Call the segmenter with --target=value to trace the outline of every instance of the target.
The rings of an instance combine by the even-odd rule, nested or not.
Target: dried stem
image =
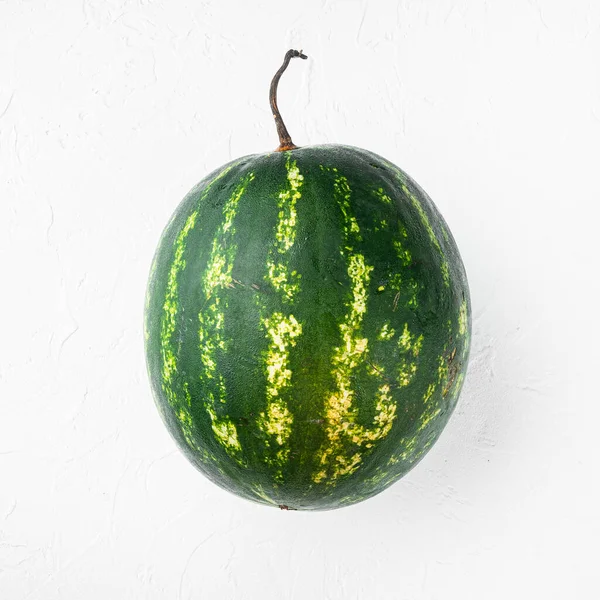
[[[277,104],[277,87],[282,74],[286,69],[292,57],[298,57],[304,59],[308,58],[301,51],[293,50],[288,50],[286,54],[282,65],[273,78],[270,88],[270,103],[279,136],[280,144],[276,151],[284,151],[294,149],[298,147],[293,143],[282,119]]]

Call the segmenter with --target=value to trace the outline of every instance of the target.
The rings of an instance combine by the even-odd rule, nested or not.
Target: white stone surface
[[[599,467],[598,205],[600,196],[600,3],[584,0],[241,1],[59,1],[0,1],[0,253],[2,334],[0,348],[0,598],[8,600],[204,599],[269,600],[598,599]],[[296,144],[347,143],[376,151],[402,167],[428,191],[446,218],[458,242],[469,275],[474,312],[473,358],[459,407],[437,445],[409,476],[372,500],[340,511],[312,514],[277,511],[240,500],[208,483],[176,450],[153,405],[145,372],[141,323],[146,276],[159,234],[182,195],[209,171],[237,156],[272,149],[278,144],[267,101],[269,81],[289,47],[302,48],[311,59],[293,62],[282,80],[279,105]]]

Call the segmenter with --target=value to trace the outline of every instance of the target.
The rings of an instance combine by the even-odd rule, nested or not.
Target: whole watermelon
[[[183,199],[163,233],[151,267],[145,309],[145,339],[147,364],[155,400],[167,428],[190,461],[213,482],[246,499],[283,508],[308,510],[331,509],[355,503],[377,494],[408,472],[436,441],[456,405],[466,371],[470,337],[470,302],[465,270],[452,235],[430,198],[406,173],[378,155],[350,146],[324,145],[252,155],[231,162],[206,177]]]

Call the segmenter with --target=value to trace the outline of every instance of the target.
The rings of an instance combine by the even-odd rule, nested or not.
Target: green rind
[[[184,198],[161,237],[149,279],[145,321],[147,363],[155,399],[168,429],[192,463],[218,485],[255,502],[305,509],[330,509],[360,501],[378,493],[408,472],[436,441],[456,405],[467,367],[471,324],[469,292],[464,268],[451,232],[429,197],[406,173],[379,156],[357,148],[329,145],[244,157],[209,175]],[[351,406],[344,414],[345,432],[332,443],[332,416],[326,410],[340,385],[334,362],[345,353],[340,350],[356,284],[349,269],[351,256],[360,256],[367,267],[366,309],[353,336],[367,340],[364,356],[351,368],[343,386],[351,386]],[[221,350],[212,352],[223,401],[214,402],[215,381],[210,379],[198,340],[198,319],[212,302],[201,284],[216,248],[231,257],[230,281],[218,291]],[[273,357],[273,314],[293,318],[302,331],[281,348],[279,370],[289,370],[289,379],[275,397],[265,361]],[[274,283],[267,264],[279,251],[287,273],[299,273],[298,286],[290,294]],[[245,181],[228,233],[223,236],[224,208]],[[292,242],[281,245],[281,221],[289,218],[291,207],[296,212]],[[284,436],[275,432],[280,413],[268,412],[275,399],[289,412],[281,422],[289,426]],[[290,203],[290,164],[303,177],[293,208]],[[348,204],[344,205],[334,191],[341,180],[348,184]],[[384,407],[394,412],[390,427],[380,427]],[[343,231],[354,218],[357,231]]]

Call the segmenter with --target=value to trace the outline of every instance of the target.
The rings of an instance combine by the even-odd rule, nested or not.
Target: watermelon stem
[[[283,151],[292,150],[298,148],[293,142],[286,128],[279,111],[277,104],[277,87],[282,74],[286,69],[292,57],[298,57],[307,60],[307,56],[300,51],[289,49],[286,54],[282,65],[273,78],[270,87],[270,104],[275,121],[279,138],[280,144],[276,151]]]

